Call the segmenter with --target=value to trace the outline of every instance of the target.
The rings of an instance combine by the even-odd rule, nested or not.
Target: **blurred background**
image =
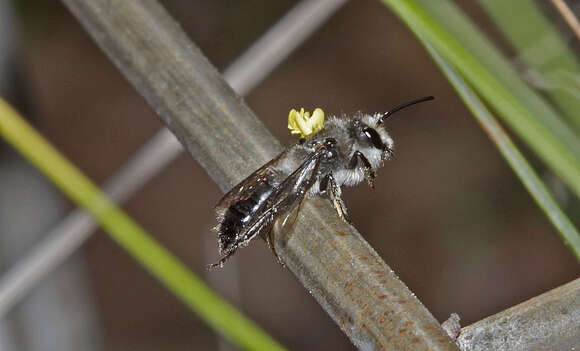
[[[349,2],[244,100],[286,146],[295,140],[286,129],[287,112],[293,107],[323,108],[327,114],[385,111],[402,102],[425,95],[434,95],[437,100],[402,111],[387,123],[395,142],[395,157],[379,172],[374,191],[363,185],[343,191],[353,222],[376,250],[440,322],[456,311],[467,325],[579,277],[578,265],[556,232],[409,30],[378,1],[360,0]],[[56,147],[99,185],[118,170],[162,125],[157,117],[60,2],[14,1],[2,0],[2,35],[11,38],[3,56],[9,59],[1,80],[1,94],[22,111]],[[89,239],[76,256],[44,280],[0,321],[0,350],[66,350],[67,341],[55,342],[54,335],[69,335],[87,350],[178,350],[230,348],[203,323],[100,230]],[[355,348],[292,274],[278,264],[263,243],[258,241],[240,252],[224,269],[207,272],[204,265],[217,260],[217,241],[210,229],[214,224],[213,208],[222,193],[193,158],[184,154],[133,196],[123,208],[194,271],[213,283],[228,299],[291,350],[350,350]],[[74,206],[6,145],[0,145],[0,273],[22,256]],[[295,1],[195,1],[169,0],[161,2],[221,72],[294,5]],[[484,12],[474,3],[461,2],[462,7],[513,59],[517,59]],[[557,13],[547,3],[542,7],[574,48],[579,45]],[[577,218],[579,205],[562,190],[558,193],[572,219]],[[529,154],[536,167],[557,192],[562,184]]]

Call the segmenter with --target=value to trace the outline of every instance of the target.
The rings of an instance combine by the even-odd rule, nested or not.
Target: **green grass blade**
[[[427,50],[473,115],[497,147],[514,172],[555,227],[562,238],[576,257],[580,262],[580,234],[554,199],[544,184],[488,109],[461,77],[455,71],[435,50],[429,43],[421,39]]]
[[[94,216],[113,239],[190,308],[211,327],[241,348],[253,350],[280,350],[284,348],[262,330],[214,292],[199,278],[146,232],[102,193],[86,176],[65,158],[12,109],[7,103],[0,99],[0,134],[34,165],[39,169],[79,206],[84,208]]]
[[[570,123],[576,128],[576,133],[580,132],[580,84],[580,67],[575,56],[570,50],[562,38],[560,32],[550,22],[539,8],[535,2],[527,0],[479,0],[479,3],[492,19],[518,53],[517,61],[526,67],[521,67],[529,78],[528,81],[544,91],[560,109]]]
[[[580,154],[580,141],[578,134],[574,133],[551,105],[524,81],[508,59],[504,57],[498,49],[494,46],[474,23],[450,0],[439,0],[435,2],[428,0],[417,0],[417,4],[429,17],[432,21],[443,29],[453,39],[483,67],[518,100],[527,106],[530,111],[534,111],[534,118],[543,124],[565,145],[577,155]],[[455,63],[449,61],[450,64],[455,65]],[[444,56],[444,52],[438,51]]]
[[[570,187],[576,194],[580,196],[580,146],[578,138],[571,132],[552,110],[547,107],[554,117],[548,120],[535,108],[538,100],[529,100],[517,94],[524,91],[525,83],[521,90],[510,86],[501,72],[493,71],[483,64],[472,50],[469,50],[464,42],[461,43],[452,36],[438,23],[434,20],[416,3],[410,0],[405,1],[395,0],[382,0],[385,4],[395,12],[410,28],[418,36],[422,36],[451,64],[456,68],[484,99],[489,105],[493,106],[498,113],[510,126]],[[448,25],[455,20],[451,15],[440,21]],[[428,1],[435,7],[446,4],[444,0],[434,2]],[[493,55],[493,51],[487,54]],[[476,48],[477,52],[482,49]]]

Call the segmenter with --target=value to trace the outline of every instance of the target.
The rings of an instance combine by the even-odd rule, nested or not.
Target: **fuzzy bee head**
[[[303,107],[299,111],[293,109],[289,112],[288,121],[288,129],[290,129],[292,134],[299,134],[303,138],[312,135],[316,133],[324,128],[324,118],[325,118],[323,110],[317,107],[311,115],[309,111],[305,111]]]

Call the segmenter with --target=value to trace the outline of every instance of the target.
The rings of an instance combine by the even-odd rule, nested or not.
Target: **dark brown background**
[[[435,94],[436,101],[404,111],[387,123],[396,144],[396,158],[380,171],[374,192],[364,186],[346,190],[345,199],[359,230],[440,321],[458,311],[465,325],[576,278],[579,267],[554,230],[409,31],[379,1],[351,1],[245,99],[273,133],[287,144],[293,141],[284,124],[290,107],[323,108],[327,113],[384,111],[411,98]],[[161,125],[156,116],[96,46],[70,14],[57,2],[21,1],[20,6],[25,82],[38,127],[59,149],[94,180],[101,183],[114,173]],[[217,258],[216,243],[210,229],[213,224],[212,208],[222,194],[191,157],[184,155],[135,195],[124,208],[195,272],[224,286],[238,307],[291,349],[353,349],[352,345],[290,273],[278,265],[261,241],[240,252],[230,267],[209,273],[203,267]],[[83,248],[88,262],[91,286],[108,349],[173,350],[217,348],[217,340],[210,329],[121,250],[102,232],[96,233]],[[163,2],[208,57],[221,71],[292,5],[293,1],[171,1]],[[239,292],[234,294],[235,282],[224,282],[239,270]],[[468,9],[484,25],[488,22],[478,8]],[[494,35],[493,26],[485,29]]]

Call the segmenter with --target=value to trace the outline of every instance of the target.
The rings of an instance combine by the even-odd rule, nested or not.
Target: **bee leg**
[[[223,257],[221,257],[219,261],[215,263],[207,265],[208,270],[216,268],[222,268],[224,264],[236,251],[238,247],[237,245],[236,245],[229,248],[226,253]]]
[[[290,207],[284,210],[281,205],[281,212],[286,212],[274,222],[272,229],[267,232],[263,236],[272,252],[280,265],[287,267],[277,252],[275,244],[276,243],[275,238],[279,242],[288,235],[289,231],[293,228],[302,204],[303,194],[302,197],[291,204]]]
[[[329,196],[338,215],[341,219],[348,223],[351,223],[349,218],[346,207],[341,197],[341,189],[336,182],[332,174],[329,174],[323,178],[320,184],[325,186],[325,191]]]
[[[383,158],[390,159],[393,155],[393,149],[392,149],[389,147],[385,145],[384,149],[385,155],[385,157]]]
[[[356,168],[359,160],[362,162],[366,181],[371,188],[374,188],[375,173],[369,161],[364,154],[357,150],[353,155],[349,163],[349,168],[352,169]]]
[[[281,235],[286,235],[289,230],[293,227],[301,207],[303,199],[314,184],[317,176],[320,162],[325,150],[332,141],[327,141],[315,154],[311,156],[278,187],[283,190],[280,195],[271,206],[272,213],[277,213],[275,220],[272,217],[273,228],[264,234],[263,236],[278,262],[285,267],[285,264],[277,252],[275,243],[281,239]]]
[[[278,263],[284,267],[286,266],[278,254],[278,253],[275,247],[274,238],[274,230],[270,230],[264,237],[268,246],[272,252],[276,259]]]
[[[382,166],[384,167],[385,161],[391,159],[393,156],[393,149],[392,149],[386,145],[385,144],[383,151],[384,151],[382,156],[381,159]]]

